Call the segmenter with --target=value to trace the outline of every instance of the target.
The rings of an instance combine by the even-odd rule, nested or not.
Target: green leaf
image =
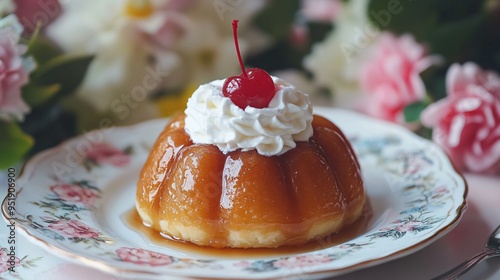
[[[59,84],[55,84],[47,86],[41,86],[34,83],[30,83],[22,88],[23,99],[27,102],[30,107],[36,107],[41,105],[55,97],[58,92],[60,91],[61,87]]]
[[[432,73],[429,73],[432,69],[427,70],[421,73],[421,78],[422,77],[425,83],[428,94],[429,102],[427,103],[431,103],[446,97],[447,96],[446,83],[446,78],[448,67],[441,67],[435,71],[432,71]],[[424,75],[429,74],[431,75]]]
[[[482,14],[477,14],[470,17],[454,21],[441,24],[428,33],[428,41],[431,47],[431,51],[434,53],[438,53],[444,56],[446,60],[451,61],[457,60],[463,55],[468,53],[472,50],[476,49],[475,45],[480,43],[481,30],[485,29],[487,25],[486,17]]]
[[[317,42],[321,42],[322,41],[331,33],[333,25],[329,23],[327,24],[320,22],[308,22],[307,25],[308,30],[309,34],[309,38],[311,42],[311,45]]]
[[[368,7],[368,16],[372,24],[383,30],[387,29],[398,34],[411,33],[420,41],[425,35],[437,22],[439,17],[435,1],[405,1],[383,0],[370,0]]]
[[[498,51],[494,54],[493,59],[498,66],[500,66],[500,43],[499,45],[499,51]]]
[[[446,22],[458,20],[468,17],[474,14],[481,13],[484,11],[484,7],[487,1],[483,0],[460,0],[460,4],[458,6],[456,0],[440,0],[438,1],[434,1],[437,9],[440,11],[440,22]]]
[[[6,169],[19,162],[27,153],[33,145],[34,141],[32,137],[24,133],[16,123],[6,123],[0,120],[0,169]]]
[[[63,54],[62,50],[61,50],[51,41],[46,38],[41,37],[37,36],[31,39],[28,45],[28,49],[27,54],[31,55],[34,58],[38,65],[43,65],[53,59]]]
[[[418,102],[410,104],[404,109],[404,114],[405,122],[410,123],[418,121],[420,119],[420,115],[422,111],[426,108],[428,104],[427,103],[422,101],[423,102]]]
[[[59,84],[61,88],[61,93],[65,94],[73,92],[79,85],[82,81],[90,64],[95,56],[92,55],[62,55],[52,59],[48,62],[40,67],[32,74],[31,78],[39,85],[50,86],[55,84]]]
[[[428,139],[432,139],[432,129],[422,126],[421,126],[414,132],[418,135],[424,138]]]
[[[247,58],[247,62],[250,66],[259,68],[266,69],[266,71],[276,71],[281,69],[292,68],[300,69],[302,62],[303,54],[297,49],[292,47],[287,40],[280,40],[275,42],[272,47],[260,53],[256,56]]]
[[[27,115],[23,123],[20,124],[23,131],[32,136],[35,140],[35,146],[30,150],[30,154],[33,154],[42,150],[52,147],[60,142],[73,136],[76,134],[76,116],[71,112],[63,110],[62,106],[57,102],[48,102],[41,106],[33,108],[30,114]]]
[[[265,9],[256,16],[254,21],[257,27],[258,27],[273,37],[274,39],[279,40],[287,37],[290,31],[290,28],[295,18],[296,14],[300,7],[300,0],[275,0],[269,2]]]
[[[442,0],[436,1],[430,0],[414,1],[370,0],[368,14],[372,23],[383,29],[399,34],[412,34],[418,42],[430,45],[430,53],[439,54],[448,62],[473,60],[477,62],[476,57],[471,57],[488,43],[483,40],[492,33],[487,30],[488,25],[483,7],[484,1],[470,0],[462,0],[458,6],[454,0]]]

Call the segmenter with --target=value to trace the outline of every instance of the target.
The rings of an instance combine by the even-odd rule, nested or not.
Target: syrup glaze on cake
[[[239,49],[236,32],[238,20],[233,20],[234,39],[242,74],[202,85],[196,90],[188,101],[185,113],[173,119],[159,136],[140,174],[137,191],[136,207],[144,224],[170,237],[201,245],[215,247],[251,248],[276,247],[284,245],[303,244],[312,239],[324,237],[338,231],[344,226],[352,223],[361,216],[365,202],[365,196],[359,165],[349,142],[337,126],[324,118],[312,115],[312,107],[306,95],[291,85],[257,68],[245,70]]]
[[[361,215],[365,202],[365,195],[359,165],[351,145],[339,128],[327,119],[315,115],[312,121],[313,136],[307,141],[298,141],[295,147],[282,154],[270,156],[261,155],[255,150],[243,151],[239,149],[224,153],[215,145],[193,143],[185,128],[186,115],[182,114],[172,120],[157,139],[143,168],[138,182],[136,206],[143,223],[168,236],[200,245],[218,247],[255,248],[302,244],[312,239],[324,237],[355,221]]]

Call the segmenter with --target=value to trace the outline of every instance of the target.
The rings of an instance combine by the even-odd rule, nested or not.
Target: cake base
[[[193,143],[185,130],[185,115],[181,114],[167,125],[158,138],[139,176],[136,199],[136,207],[143,223],[166,236],[203,246],[241,248],[273,248],[285,245],[297,245],[332,234],[351,224],[361,216],[366,199],[360,167],[355,154],[348,140],[338,127],[325,118],[315,115],[312,124],[314,135],[307,141],[299,141],[294,148],[281,155],[273,156],[262,156],[255,150],[244,151],[238,150],[225,154],[214,145]]]
[[[362,214],[365,203],[365,197],[362,197],[356,201],[353,201],[346,212],[350,214],[348,217],[343,214],[335,215],[333,214],[310,220],[297,224],[260,224],[262,225],[251,224],[235,226],[231,228],[224,228],[220,223],[207,221],[211,225],[202,227],[187,223],[176,221],[159,220],[159,223],[153,224],[152,219],[145,210],[137,207],[137,211],[145,226],[150,227],[171,239],[180,240],[202,246],[207,246],[217,248],[274,248],[287,245],[301,245],[313,240],[320,239],[337,232],[355,222]]]

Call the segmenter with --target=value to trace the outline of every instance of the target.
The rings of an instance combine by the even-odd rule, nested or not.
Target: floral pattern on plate
[[[49,187],[50,193],[47,193],[44,200],[31,202],[35,205],[41,208],[47,208],[53,210],[64,210],[73,212],[77,212],[83,210],[88,210],[89,206],[91,208],[100,196],[101,190],[92,185],[90,181],[82,180],[84,181],[66,182],[58,182]]]
[[[51,166],[53,162],[64,163],[71,149],[85,140],[84,136],[75,139],[58,148],[42,153],[29,162],[23,175],[22,189],[18,193],[16,214],[8,218],[14,218],[33,242],[51,249],[57,248],[67,258],[84,257],[87,264],[94,262],[105,266],[118,275],[131,275],[152,278],[165,274],[192,277],[260,278],[283,277],[319,272],[337,275],[368,264],[385,262],[417,250],[437,239],[456,225],[465,207],[466,184],[456,172],[443,152],[433,144],[418,137],[402,128],[364,117],[354,113],[330,109],[315,108],[316,112],[335,121],[350,138],[361,163],[373,216],[364,233],[344,243],[330,247],[321,246],[320,242],[317,250],[302,254],[269,256],[260,258],[221,258],[192,256],[187,252],[179,252],[152,244],[126,225],[120,217],[134,206],[135,183],[140,169],[148,154],[146,147],[150,147],[165,124],[165,120],[156,120],[126,128],[114,129],[110,132],[104,131],[104,143],[93,143],[91,151],[79,165],[72,166],[63,176],[55,176]],[[88,157],[97,164],[88,167]],[[5,217],[7,212],[5,203],[3,209]],[[225,271],[224,275],[219,274],[221,269]]]
[[[41,259],[40,257],[36,258],[31,258],[31,259],[27,256],[22,257],[21,259],[9,253],[9,249],[5,247],[0,247],[0,280],[2,276],[8,275],[14,279],[22,279],[20,275],[19,270],[24,269],[30,269],[37,266],[37,262]]]
[[[121,261],[142,265],[156,266],[167,265],[171,264],[173,262],[173,258],[170,256],[147,250],[138,248],[120,247],[122,248],[117,249],[116,253],[118,257]]]
[[[133,151],[132,146],[128,146],[123,149],[118,148],[109,143],[104,142],[102,143],[92,143],[92,145],[88,151],[86,151],[84,159],[83,164],[86,169],[90,171],[94,167],[99,167],[102,165],[111,165],[117,167],[124,167],[130,163],[131,155]]]

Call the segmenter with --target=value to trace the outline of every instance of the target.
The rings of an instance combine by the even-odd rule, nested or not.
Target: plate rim
[[[458,176],[463,187],[462,203],[456,207],[455,216],[447,225],[441,228],[431,235],[412,245],[383,256],[339,268],[327,269],[321,269],[317,271],[303,271],[293,276],[308,276],[321,275],[336,276],[351,272],[359,269],[371,267],[387,262],[407,256],[425,248],[445,235],[458,225],[468,207],[467,198],[469,190],[468,183],[463,174],[458,170],[444,150],[435,143],[419,136],[399,125],[382,120],[373,118],[350,110],[319,106],[315,106],[314,112],[324,116],[328,112],[335,111],[342,114],[349,114],[398,130],[398,132],[405,133],[416,139],[421,139],[434,146],[441,151],[454,174]],[[162,274],[144,269],[141,270],[121,267],[74,253],[59,247],[36,236],[29,232],[29,228],[17,220],[16,217],[11,217],[8,212],[7,202],[9,193],[7,193],[1,204],[1,210],[4,220],[9,222],[13,219],[16,223],[16,229],[22,234],[34,245],[40,246],[55,256],[62,258],[77,264],[80,264],[112,274],[127,278],[137,276],[157,277],[162,276]],[[71,142],[77,140],[85,134],[103,130],[104,129],[95,129],[82,134],[80,134],[64,141],[53,147],[38,153],[25,161],[20,170],[19,174],[16,179],[16,182],[22,179],[30,179],[34,173],[36,164],[52,154],[56,154]],[[114,129],[127,130],[149,125],[158,122],[167,122],[169,118],[157,118],[131,125],[106,128],[104,130]],[[183,275],[185,273],[175,273],[170,276],[179,277],[186,279],[196,279],[200,277],[204,279],[221,279],[208,276]],[[268,280],[281,278],[278,276],[266,276],[262,274],[254,274],[253,279],[259,279]],[[16,196],[23,191],[24,187],[16,192]],[[234,278],[234,276],[230,279],[250,279],[248,278]],[[181,272],[181,270],[176,270],[176,272]]]

